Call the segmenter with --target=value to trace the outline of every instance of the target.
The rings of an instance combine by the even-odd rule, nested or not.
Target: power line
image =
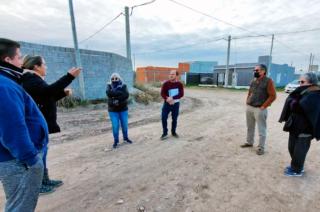
[[[85,39],[81,40],[78,44],[83,43],[90,39],[99,33],[104,29],[111,24],[116,20],[122,15],[124,15],[124,13],[122,12],[120,13],[111,20],[105,24],[99,29],[91,35]],[[138,7],[147,5],[155,2],[157,0],[153,0],[139,5],[135,5],[131,7],[131,16],[133,12],[133,9]]]
[[[303,53],[300,51],[295,49],[280,41],[276,39],[274,39],[275,41],[282,45],[286,47],[292,51],[302,55],[303,56],[305,56],[309,54]]]
[[[247,29],[236,25],[231,23],[218,18],[203,12],[186,5],[181,3],[174,0],[168,0],[178,5],[193,11],[194,12],[198,13],[205,16],[213,19],[219,22],[221,22],[227,25],[234,26],[232,27],[238,28],[244,31],[246,31],[252,33],[253,33],[255,32],[252,32],[251,31]],[[255,33],[257,36],[258,35],[260,34]]]
[[[314,29],[310,29],[295,31],[283,32],[279,32],[270,34],[258,35],[248,35],[240,36],[236,37],[238,36],[232,38],[232,39],[236,39],[251,38],[261,37],[272,36],[272,34],[275,35],[279,36],[283,35],[294,34],[303,33],[307,32],[320,31],[320,28],[312,28]]]
[[[267,35],[259,34],[250,30],[247,29],[243,27],[238,26],[229,22],[225,21],[221,19],[208,14],[193,8],[189,6],[179,2],[175,0],[167,0],[169,1],[180,6],[188,9],[196,13],[198,13],[204,16],[208,17],[225,24],[240,29],[244,31],[251,32],[249,33],[254,34],[258,37],[270,37]],[[287,45],[280,41],[275,39],[275,41],[291,50],[296,52],[300,54],[305,56],[306,54],[299,51]]]
[[[307,32],[320,31],[320,28],[312,28],[314,29],[309,29],[297,31],[286,32],[274,33],[276,35],[285,35],[289,34],[302,33]]]
[[[137,55],[137,54],[139,55],[144,54],[155,53],[169,51],[177,50],[191,47],[203,44],[206,44],[222,40],[226,40],[225,39],[224,37],[220,37],[212,40],[209,40],[204,42],[200,42],[191,44],[178,47],[172,48],[161,49],[153,51],[143,52],[134,53]]]
[[[122,15],[123,15],[123,12],[120,13],[110,21],[105,24],[98,30],[94,33],[85,39],[84,39],[79,42],[80,43],[78,44],[83,43],[87,41],[99,33],[108,26],[116,20]]]
[[[131,17],[133,13],[133,9],[139,7],[151,4],[155,2],[157,0],[152,0],[148,2],[147,2],[137,5],[135,5],[131,7],[131,11],[130,15]]]

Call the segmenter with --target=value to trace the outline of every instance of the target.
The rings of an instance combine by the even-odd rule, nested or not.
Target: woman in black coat
[[[299,80],[300,86],[289,95],[286,101],[279,121],[281,122],[285,121],[284,130],[285,131],[289,132],[288,148],[292,160],[290,166],[286,167],[284,173],[287,176],[302,176],[304,172],[304,164],[306,156],[311,144],[312,139],[320,140],[320,89],[317,85],[318,80],[314,73],[307,73],[302,75]]]
[[[123,81],[118,73],[113,73],[110,78],[110,82],[107,85],[106,94],[108,98],[108,111],[110,119],[112,124],[112,128],[114,140],[113,148],[117,148],[119,141],[119,123],[120,121],[124,141],[131,144],[133,142],[129,139],[128,134],[128,109],[127,105],[128,103],[127,101],[129,97],[129,93],[127,87],[123,82]]]
[[[22,80],[22,84],[24,88],[30,95],[34,100],[43,114],[47,122],[50,134],[60,132],[60,128],[57,122],[57,111],[56,102],[61,99],[72,94],[71,89],[66,89],[67,86],[71,84],[74,79],[78,76],[80,72],[80,68],[73,68],[68,71],[68,73],[55,82],[51,84],[47,84],[44,80],[46,73],[47,67],[44,59],[40,56],[25,56],[23,64],[23,68],[26,69],[23,75]],[[61,186],[64,183],[60,180],[50,180],[46,163],[47,149],[43,152],[44,168],[44,174],[41,188],[40,193],[48,193],[53,192],[55,187]]]

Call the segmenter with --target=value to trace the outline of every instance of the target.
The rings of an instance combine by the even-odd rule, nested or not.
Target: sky
[[[196,12],[177,4],[170,0],[156,0],[154,3],[134,8],[130,17],[131,42],[133,63],[135,67],[142,66],[167,66],[176,67],[179,62],[192,61],[217,61],[221,65],[225,65],[227,56],[227,37],[245,37],[241,39],[232,39],[231,48],[230,63],[257,62],[258,55],[269,55],[271,44],[271,34],[276,33],[273,51],[273,62],[281,64],[291,64],[298,69],[307,69],[309,62],[310,53],[315,54],[314,64],[320,64],[320,40],[318,36],[320,30],[311,32],[276,35],[279,33],[306,30],[320,28],[320,0],[314,0],[178,0],[174,0],[200,12]],[[68,0],[0,0],[0,36],[16,40],[58,46],[73,47]],[[123,11],[125,6],[131,7],[151,0],[73,0],[77,31],[80,48],[112,52],[125,56],[126,52],[125,29],[125,17],[122,15],[96,35],[84,42],[81,42],[93,34]],[[266,37],[246,37],[264,34]]]

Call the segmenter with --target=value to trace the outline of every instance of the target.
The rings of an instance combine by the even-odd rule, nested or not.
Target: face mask
[[[259,72],[254,72],[254,76],[255,78],[259,78],[260,76]]]
[[[120,84],[120,81],[113,81],[112,84],[115,88],[116,87]]]

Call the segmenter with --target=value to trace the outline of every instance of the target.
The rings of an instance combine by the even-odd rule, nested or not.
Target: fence
[[[139,80],[136,81],[139,83],[150,83],[150,84],[154,83],[163,82],[167,80],[168,80],[169,74],[171,70],[166,71],[148,70],[149,71],[145,71],[138,73],[139,75]],[[180,73],[179,78],[181,81],[185,82],[185,73]]]
[[[223,86],[224,84],[224,73],[187,73],[186,78],[186,84],[189,85],[208,85]]]

